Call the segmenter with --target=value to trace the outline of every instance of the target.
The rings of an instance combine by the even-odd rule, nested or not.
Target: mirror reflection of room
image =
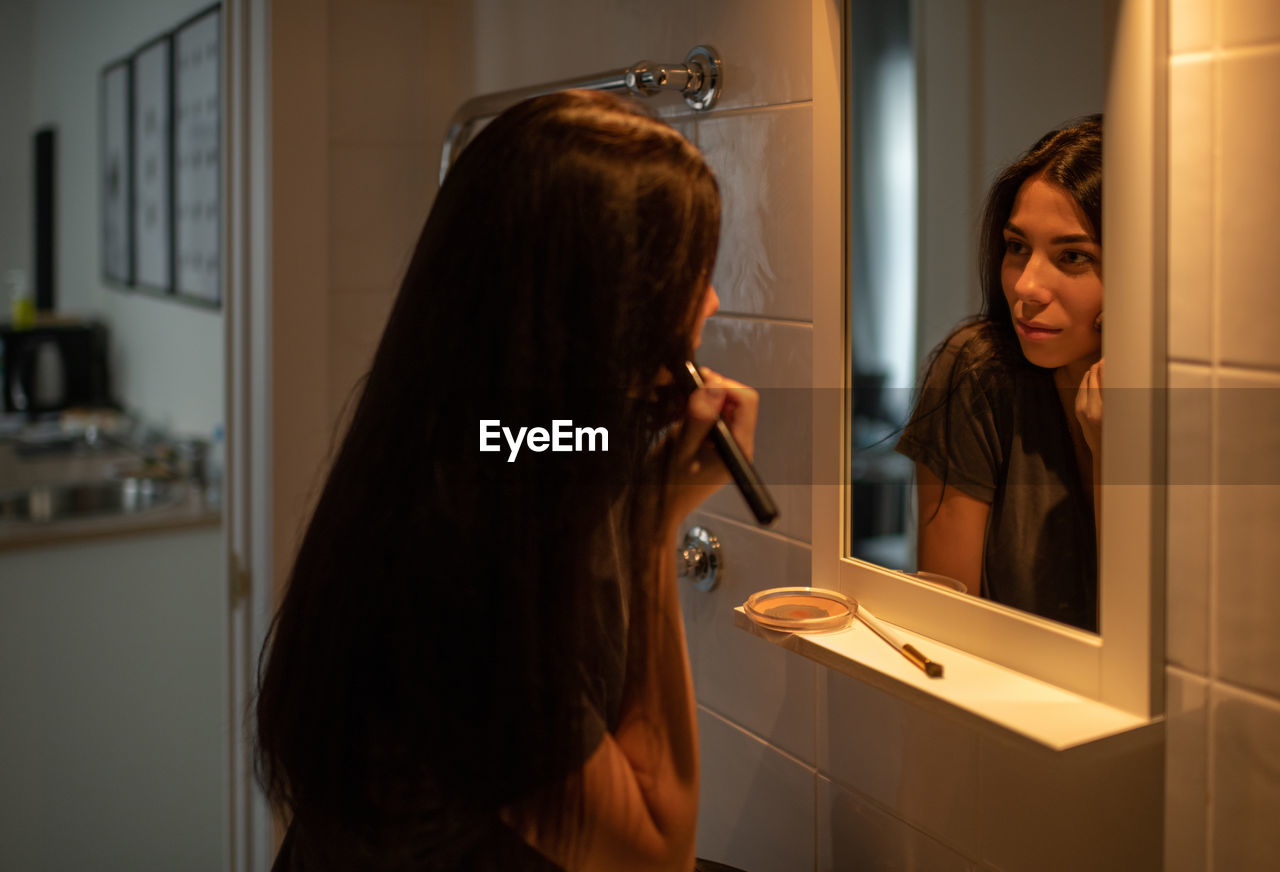
[[[906,5],[885,0],[854,5],[851,13],[848,134],[851,498],[848,555],[1091,630],[1096,628],[1096,529],[1093,522],[1091,453],[1074,408],[1086,355],[1072,361],[1073,390],[1051,391],[1038,419],[1066,451],[1052,466],[1058,497],[997,471],[992,481],[1009,481],[1042,510],[1011,513],[1007,493],[960,485],[945,463],[931,470],[901,451],[904,427],[925,400],[917,392],[931,362],[963,325],[992,312],[986,301],[1005,296],[999,265],[984,289],[981,223],[991,183],[1045,133],[1101,110],[1105,99],[1108,4],[1099,0],[1074,7],[1067,20],[1046,5],[987,0],[964,4],[924,1]],[[1059,585],[1039,583],[1044,565],[1067,546],[1053,537],[1062,516],[1071,519],[1069,542],[1079,544],[1065,599]],[[946,531],[945,504],[956,498],[973,500],[966,524],[943,537],[921,535],[922,524],[932,533]],[[1100,225],[1078,210],[1069,211],[1096,250],[1100,259]],[[1004,337],[1016,345],[1019,337],[1013,315],[1003,315]],[[941,416],[963,428],[979,427],[968,414]],[[1000,261],[1006,251],[1006,213],[997,227]],[[1053,370],[1020,353],[1020,361],[1049,374]],[[1089,315],[1088,335],[1101,342]],[[1007,445],[1014,435],[1007,425],[1001,437]],[[1026,481],[1041,482],[1045,474],[1034,473]]]

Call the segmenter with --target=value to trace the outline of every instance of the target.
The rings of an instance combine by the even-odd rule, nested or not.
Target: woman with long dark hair
[[[987,199],[980,240],[980,278],[984,301],[981,315],[959,327],[933,352],[913,414],[896,449],[916,461],[918,509],[918,569],[955,578],[984,597],[1081,628],[1097,630],[1097,507],[1103,364],[1101,358],[1102,299],[1101,116],[1092,116],[1045,135],[997,178]]]
[[[259,779],[290,829],[276,867],[290,870],[691,869],[699,773],[694,706],[674,571],[674,536],[683,516],[729,477],[704,439],[718,412],[750,452],[758,399],[751,389],[708,371],[707,387],[687,396],[672,380],[718,303],[709,283],[719,235],[720,203],[716,182],[699,152],[675,131],[619,97],[568,91],[523,102],[495,119],[462,152],[438,193],[296,559],[261,663],[257,715]]]

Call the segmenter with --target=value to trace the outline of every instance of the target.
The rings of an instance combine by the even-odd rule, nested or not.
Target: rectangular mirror
[[[1163,544],[1163,493],[1158,486],[1163,422],[1156,399],[1163,384],[1163,328],[1161,299],[1164,120],[1162,11],[1153,0],[1088,0],[1065,10],[1060,3],[1007,0],[877,0],[844,4],[844,205],[846,289],[839,306],[815,300],[815,383],[842,389],[840,408],[816,413],[815,458],[840,457],[840,495],[815,487],[815,583],[832,583],[895,623],[1087,696],[1140,714],[1157,710],[1160,693],[1150,671],[1150,651],[1158,644]],[[1101,338],[1108,385],[1142,387],[1143,400],[1105,420],[1099,566],[1099,634],[916,578],[916,464],[893,449],[911,412],[923,361],[960,322],[979,313],[978,223],[993,177],[1050,129],[1097,111],[1105,113],[1102,224],[1107,286],[1125,287],[1125,300],[1106,301],[1106,334]],[[1107,484],[1106,472],[1137,456],[1154,473],[1137,484]],[[822,319],[838,311],[842,327],[838,339]],[[815,459],[815,481],[825,481],[823,462]],[[1108,626],[1129,628],[1108,636]]]
[[[971,3],[875,0],[851,4],[848,113],[849,257],[849,327],[852,380],[849,556],[895,569],[941,573],[946,566],[917,562],[918,518],[933,515],[917,498],[915,463],[895,448],[917,403],[915,390],[934,350],[984,305],[979,282],[980,222],[989,187],[998,174],[1046,132],[1072,120],[1104,110],[1107,27],[1105,0],[1083,0],[1065,17],[1059,4],[996,0]],[[1021,528],[1048,504],[1069,511],[1072,498],[1083,497],[1087,504],[1074,513],[1083,534],[1093,538],[1088,493],[1072,493],[1055,477],[1062,499],[1014,500],[1027,485],[1000,482],[1005,524]],[[1054,474],[1074,464],[1069,440],[1058,438],[1048,444],[1066,450],[1047,471]],[[1000,565],[1008,573],[1030,566],[1032,557],[1006,554]],[[1052,545],[1052,537],[1043,536],[1014,545],[1027,551]],[[917,418],[924,426],[945,416],[947,409],[924,409]],[[999,600],[999,584],[981,594]],[[981,542],[957,544],[980,554]],[[1066,420],[1050,422],[1066,435]],[[993,548],[1003,545],[992,528]],[[1092,630],[1092,620],[1074,621]],[[972,589],[977,579],[962,579]]]

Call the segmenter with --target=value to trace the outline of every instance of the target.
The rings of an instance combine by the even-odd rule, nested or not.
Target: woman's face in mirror
[[[1070,365],[1089,366],[1098,359],[1101,349],[1101,333],[1096,324],[1102,309],[1101,249],[1079,205],[1065,190],[1037,175],[1022,184],[1003,232],[1005,244],[1001,273],[1002,285],[1023,354],[1033,365],[1053,369]]]

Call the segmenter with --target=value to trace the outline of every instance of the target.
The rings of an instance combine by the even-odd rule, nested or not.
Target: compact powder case
[[[850,624],[857,611],[857,603],[852,598],[833,590],[808,587],[784,587],[761,591],[752,595],[743,606],[747,614],[758,625],[770,629],[794,632],[829,631],[842,629]]]

